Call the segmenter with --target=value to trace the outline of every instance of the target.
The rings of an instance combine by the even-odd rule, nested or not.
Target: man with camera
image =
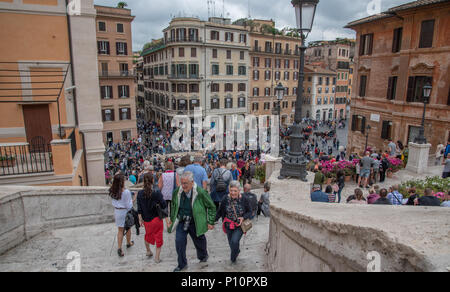
[[[186,171],[180,176],[181,187],[174,190],[171,205],[171,210],[170,219],[168,223],[168,232],[170,233],[176,230],[175,242],[178,259],[178,265],[173,272],[178,272],[187,269],[186,249],[187,241],[187,235],[190,235],[197,251],[197,256],[201,263],[208,261],[207,242],[204,234],[209,230],[214,229],[215,218],[216,214],[216,209],[215,205],[207,191],[201,187],[196,185],[194,181],[194,176],[192,172]]]

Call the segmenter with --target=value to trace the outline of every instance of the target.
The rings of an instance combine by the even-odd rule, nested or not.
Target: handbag
[[[167,209],[162,209],[160,205],[161,204],[156,204],[156,209],[158,216],[161,220],[168,217],[168,214]]]
[[[247,233],[252,227],[252,221],[249,219],[245,219],[240,226],[243,232],[243,233]],[[234,214],[235,212],[236,217],[238,217],[238,216],[234,207],[235,206],[231,206],[233,207]]]

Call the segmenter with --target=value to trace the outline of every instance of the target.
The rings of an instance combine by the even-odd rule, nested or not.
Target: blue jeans
[[[241,237],[243,236],[243,232],[241,228],[240,227],[233,229],[235,230],[230,230],[227,226],[226,228],[229,245],[231,250],[231,256],[230,258],[232,262],[235,262],[240,252],[240,247],[239,249],[240,241]]]
[[[341,193],[343,189],[341,188],[339,188],[339,190],[337,194],[338,196],[338,203],[342,202],[341,201]]]
[[[187,231],[183,231],[184,222],[180,222],[177,227],[176,232],[175,244],[178,257],[178,267],[181,269],[187,266],[186,252],[187,238],[188,233],[193,241],[195,247],[197,251],[197,256],[199,260],[203,260],[208,256],[207,247],[207,241],[205,235],[202,235],[198,238],[196,234],[196,229],[194,221],[192,219]]]

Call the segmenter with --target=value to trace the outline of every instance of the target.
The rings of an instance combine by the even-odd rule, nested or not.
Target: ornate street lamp
[[[303,181],[307,181],[306,176],[307,175],[306,166],[308,162],[303,152],[302,145],[304,141],[303,129],[301,125],[302,121],[303,88],[304,76],[305,52],[306,48],[305,43],[306,36],[311,32],[317,5],[320,0],[292,0],[291,2],[295,9],[297,26],[298,31],[301,37],[300,58],[300,63],[298,83],[297,97],[295,105],[295,115],[289,142],[290,144],[289,153],[285,155],[282,161],[282,167],[280,171],[280,179],[288,177],[300,178]]]
[[[366,127],[366,140],[364,152],[364,156],[365,156],[365,152],[369,150],[367,150],[368,146],[368,140],[369,132],[371,128],[370,124],[369,126],[368,124]]]
[[[275,93],[277,97],[277,100],[280,101],[283,99],[285,91],[285,89],[281,83],[281,81],[275,88]]]
[[[275,87],[274,91],[277,98],[277,105],[275,109],[274,107],[272,114],[274,114],[278,115],[279,121],[279,136],[281,136],[281,108],[280,104],[284,97],[285,91],[285,89],[281,82]],[[281,137],[279,140],[279,149],[281,149]],[[280,154],[281,156],[281,152],[279,152]]]
[[[424,135],[424,126],[426,110],[426,106],[429,102],[430,97],[432,89],[432,87],[430,84],[426,84],[423,88],[423,98],[422,100],[424,104],[423,116],[422,117],[421,127],[419,131],[419,136],[415,138],[415,140],[414,142],[418,144],[425,144],[428,142],[427,141]]]

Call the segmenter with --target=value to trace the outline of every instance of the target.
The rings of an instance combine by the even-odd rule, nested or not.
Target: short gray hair
[[[240,182],[236,180],[234,180],[230,182],[229,187],[230,188],[234,187],[239,189],[240,191],[241,187]]]
[[[188,171],[184,171],[182,175],[180,176],[180,180],[183,179],[187,179],[192,182],[193,180],[194,182],[194,174],[192,172]]]

